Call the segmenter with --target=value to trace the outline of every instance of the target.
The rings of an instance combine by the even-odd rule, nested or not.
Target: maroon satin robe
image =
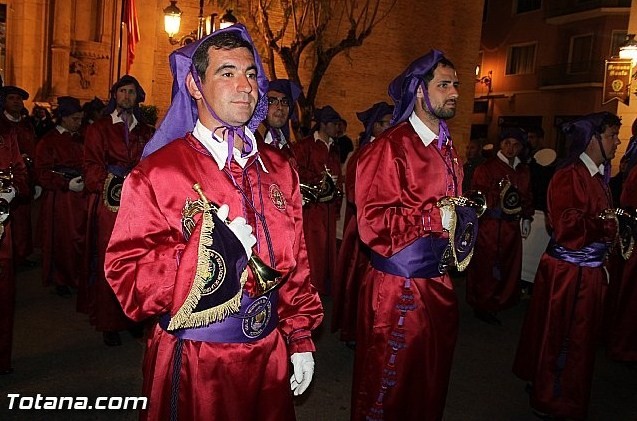
[[[618,282],[616,302],[614,301],[608,341],[608,353],[611,358],[620,361],[637,361],[637,246],[635,246],[631,256],[623,265],[623,271],[620,279],[611,279],[611,282]],[[637,208],[637,165],[631,169],[624,181],[620,201],[621,207],[625,209],[632,208],[633,210]]]
[[[358,330],[352,394],[352,420],[359,421],[369,416],[375,419],[398,420],[441,420],[443,415],[452,361],[458,330],[458,302],[450,277],[446,274],[427,279],[421,278],[406,279],[370,268],[362,280],[359,293]],[[451,153],[452,170],[457,176],[457,187],[462,184],[462,166],[458,162],[455,150],[438,151],[435,141],[426,147],[409,122],[404,122],[386,131],[370,145],[365,147],[358,161],[356,177],[356,199],[358,228],[361,240],[375,252],[386,257],[392,256],[419,238],[428,236],[444,238],[440,211],[435,205],[440,198],[456,193],[442,154]]]
[[[467,271],[466,292],[467,303],[475,309],[480,311],[497,312],[511,307],[519,302],[521,294],[522,242],[519,219],[507,220],[490,216],[488,211],[479,219],[479,229],[473,257]],[[530,171],[526,164],[521,163],[514,169],[496,156],[475,167],[472,182],[472,190],[480,190],[486,197],[489,210],[500,208],[500,192],[499,181],[507,177],[519,191],[522,209],[520,213],[521,218],[531,219],[534,213],[530,181]]]
[[[356,340],[356,330],[358,298],[360,283],[369,263],[369,253],[367,248],[360,240],[356,218],[355,193],[355,185],[357,161],[360,155],[361,149],[357,149],[349,158],[346,169],[345,189],[347,201],[344,222],[343,238],[339,250],[335,273],[332,285],[332,294],[333,298],[331,332],[340,331],[340,341],[350,342]]]
[[[112,124],[112,117],[108,115],[88,126],[86,130],[84,153],[84,173],[85,189],[89,195],[87,237],[87,257],[89,278],[90,320],[98,331],[118,331],[131,327],[131,322],[124,314],[104,276],[104,256],[117,214],[106,207],[103,198],[104,185],[108,174],[107,166],[112,165],[130,170],[138,163],[145,145],[154,132],[153,128],[140,122],[130,131],[128,145],[125,140],[124,123]]]
[[[27,172],[28,178],[27,191],[23,191],[21,195],[12,201],[12,232],[14,252],[14,258],[17,264],[22,264],[33,252],[32,207],[32,187],[35,181],[33,169],[27,165]],[[33,161],[35,153],[35,132],[29,120],[25,118],[18,122],[14,122],[7,119],[4,112],[0,111],[0,132],[5,132],[10,129],[14,129],[20,153]]]
[[[303,208],[303,218],[304,230],[307,246],[311,277],[312,282],[320,294],[328,294],[336,263],[337,250],[336,241],[336,222],[339,217],[341,201],[338,199],[331,202],[309,204]],[[323,141],[314,139],[313,134],[302,139],[293,145],[293,150],[297,163],[300,182],[309,185],[316,185],[322,180],[326,166],[332,175],[341,177],[341,169],[338,149],[334,141],[329,148]]]
[[[40,209],[39,225],[41,232],[42,262],[42,277],[44,285],[68,286],[77,288],[82,274],[82,265],[85,248],[87,209],[87,196],[84,191],[74,192],[69,190],[70,178],[60,174],[60,170],[71,169],[81,175],[83,159],[83,141],[79,134],[73,135],[69,132],[60,133],[56,128],[43,135],[36,148],[36,177],[43,190]]]
[[[12,235],[13,231],[12,220],[14,214],[11,208],[9,218],[3,222],[4,232],[0,239],[0,371],[5,371],[11,368],[11,358],[13,331],[16,286]],[[19,149],[15,130],[11,128],[3,128],[0,134],[0,169],[7,170],[10,166],[13,176],[13,186],[18,190],[18,195],[29,194],[27,171]]]
[[[522,379],[533,383],[530,400],[531,406],[537,410],[554,416],[580,420],[586,417],[590,395],[595,355],[600,339],[605,295],[608,281],[604,267],[582,267],[543,253],[535,279],[532,299],[523,324],[513,368],[514,373]],[[617,228],[615,221],[602,219],[597,216],[604,210],[612,207],[611,192],[600,174],[592,176],[582,161],[578,160],[557,171],[550,182],[547,196],[548,212],[548,221],[553,230],[553,237],[557,244],[571,250],[578,250],[594,242],[610,243],[616,238]]]
[[[197,200],[198,196],[191,187],[199,182],[209,201],[229,205],[231,220],[241,215],[251,222],[258,242],[254,249],[266,264],[270,262],[264,225],[255,222],[255,213],[231,181],[230,173],[254,203],[254,207],[264,215],[272,243],[276,268],[284,274],[286,281],[278,290],[278,327],[265,338],[248,343],[214,343],[185,340],[181,357],[178,411],[180,419],[254,420],[294,420],[288,368],[291,353],[315,351],[310,332],[322,321],[323,313],[319,297],[309,280],[309,269],[302,227],[301,199],[297,176],[283,156],[269,148],[260,152],[266,171],[254,155],[243,169],[234,161],[221,172],[211,155],[191,134],[169,144],[142,161],[125,180],[121,207],[107,252],[106,269],[108,280],[128,316],[134,320],[176,313],[191,285],[177,282],[177,271],[184,269],[194,273],[197,261],[180,258],[188,244],[182,232],[181,212],[186,199]],[[149,398],[149,409],[141,415],[143,419],[168,419],[170,403],[176,337],[156,325],[152,331],[145,356],[143,394]],[[253,288],[254,280],[250,270],[245,289]]]

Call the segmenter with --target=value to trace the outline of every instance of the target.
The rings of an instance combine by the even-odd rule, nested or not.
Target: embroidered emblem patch
[[[272,310],[271,303],[266,296],[262,296],[254,301],[245,311],[246,314],[253,314],[253,316],[245,318],[242,323],[242,328],[243,332],[247,337],[252,338],[260,336],[267,326],[272,316]]]
[[[269,190],[269,197],[277,209],[284,211],[286,207],[286,201],[284,196],[277,184],[271,184]]]
[[[206,281],[203,287],[202,295],[208,295],[213,293],[220,287],[226,276],[226,267],[225,262],[222,256],[215,250],[211,250],[211,257],[208,263],[210,276]]]

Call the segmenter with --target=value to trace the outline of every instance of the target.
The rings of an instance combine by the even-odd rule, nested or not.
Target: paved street
[[[14,349],[14,374],[0,377],[0,420],[135,420],[137,412],[119,410],[35,411],[17,410],[9,411],[9,393],[25,396],[86,396],[92,399],[99,396],[138,396],[141,388],[141,364],[143,345],[126,333],[122,335],[123,346],[110,348],[103,345],[101,335],[90,328],[86,316],[75,312],[75,297],[63,298],[40,285],[40,271],[38,267],[18,272],[18,291]],[[458,277],[455,281],[461,301],[461,323],[445,417],[447,421],[469,421],[493,420],[528,421],[537,420],[529,412],[523,383],[513,376],[510,369],[521,323],[528,301],[501,315],[503,327],[495,327],[476,320],[464,302],[464,278]],[[348,420],[353,352],[337,340],[337,336],[329,333],[330,301],[325,299],[326,319],[323,329],[317,332],[316,374],[312,387],[297,402],[298,421]],[[610,362],[600,349],[596,370],[589,420],[637,421],[637,367]]]

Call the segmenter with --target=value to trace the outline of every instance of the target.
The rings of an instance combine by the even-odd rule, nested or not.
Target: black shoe
[[[474,310],[474,316],[478,319],[487,323],[491,325],[497,326],[501,326],[502,325],[501,321],[497,318],[495,314],[491,312],[479,310],[475,309],[477,310]]]
[[[11,368],[5,369],[0,370],[0,375],[5,375],[13,373],[13,368],[9,367]]]
[[[68,286],[64,285],[58,285],[55,287],[56,293],[57,295],[61,297],[70,297],[72,294],[71,290]]]
[[[119,346],[122,344],[120,336],[118,332],[116,331],[106,331],[104,332],[103,333],[103,340],[106,346]]]

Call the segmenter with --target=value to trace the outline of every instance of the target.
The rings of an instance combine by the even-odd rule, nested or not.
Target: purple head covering
[[[276,91],[284,94],[288,98],[290,99],[290,106],[289,111],[288,118],[292,117],[295,111],[295,104],[299,97],[302,91],[300,87],[294,82],[290,80],[286,79],[275,79],[277,80],[270,81],[268,87],[268,91]]]
[[[611,125],[621,125],[620,118],[609,112],[599,112],[590,114],[570,122],[564,123],[561,128],[571,142],[568,156],[564,164],[576,161],[581,153],[585,151],[593,138],[598,139],[601,143],[601,135],[607,126]],[[604,174],[604,178],[608,181],[610,177],[610,161],[604,163],[605,169]]]
[[[57,98],[58,105],[55,113],[58,118],[62,118],[82,111],[82,108],[79,99],[71,96],[62,96]]]
[[[197,49],[205,40],[227,32],[237,32],[246,41],[254,46],[245,26],[239,24],[235,24],[230,27],[218,30],[200,40],[189,44],[171,53],[169,58],[171,70],[173,75],[172,96],[171,104],[162,122],[152,138],[146,145],[143,152],[142,159],[176,139],[184,136],[194,128],[198,117],[198,113],[195,101],[191,96],[186,86],[186,78],[189,73],[193,73],[193,78],[199,83],[199,77],[193,64],[193,57]],[[257,77],[259,97],[255,110],[250,120],[247,124],[248,129],[254,132],[260,124],[267,116],[267,97],[268,83],[261,60],[255,48],[253,48],[255,63],[257,67]],[[232,159],[233,142],[228,142],[228,160]],[[233,133],[243,129],[242,127],[223,126]],[[252,145],[247,145],[251,151]]]
[[[369,143],[371,138],[374,124],[380,120],[385,115],[393,113],[394,107],[385,102],[377,102],[370,108],[364,111],[356,113],[358,119],[362,122],[365,129],[363,136],[361,137],[359,147],[362,147]]]
[[[388,92],[395,104],[395,107],[391,124],[394,125],[402,122],[408,119],[414,108],[418,86],[422,84],[426,102],[430,112],[432,111],[426,87],[423,80],[425,75],[431,71],[438,62],[445,58],[444,53],[438,50],[432,49],[429,53],[415,60],[408,66],[406,70],[393,80],[389,86]],[[446,122],[440,118],[440,129],[438,137],[438,148],[441,148],[444,143],[447,139],[451,140]]]
[[[288,119],[292,119],[294,121],[298,120],[295,106],[298,99],[302,92],[301,88],[293,81],[286,79],[276,79],[269,82],[268,91],[276,91],[285,95],[290,101]],[[281,128],[287,140],[290,138],[288,123]]]

